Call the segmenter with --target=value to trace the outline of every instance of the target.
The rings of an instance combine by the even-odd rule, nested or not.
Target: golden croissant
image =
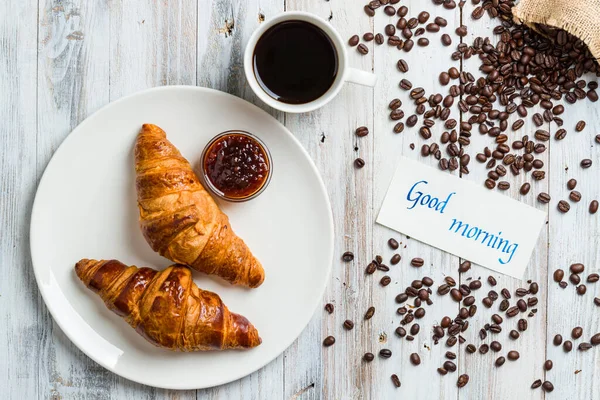
[[[135,158],[136,184],[141,230],[146,240],[154,251],[177,263],[184,264],[204,273],[218,276],[234,284],[257,288],[264,281],[264,271],[261,264],[253,255],[245,243],[233,232],[228,219],[202,185],[188,162],[173,144],[167,140],[165,132],[156,125],[144,124],[137,138],[134,152]]]
[[[98,294],[103,300],[108,308],[123,318],[141,335],[156,346],[178,351],[191,351],[237,349],[246,349],[258,346],[261,340],[255,327],[243,316],[230,312],[217,294],[207,291],[201,290],[193,281],[189,268],[181,265],[173,265],[162,271],[126,265],[116,260],[94,260],[82,259],[75,266],[76,274],[87,287]]]

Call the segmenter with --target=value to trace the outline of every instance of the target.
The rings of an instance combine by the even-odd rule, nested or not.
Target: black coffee
[[[292,104],[301,104],[310,102],[318,98],[328,91],[335,79],[338,71],[338,62],[337,53],[334,45],[327,35],[318,27],[308,22],[302,21],[286,21],[273,26],[262,35],[256,45],[253,57],[253,66],[255,75],[259,84],[268,95],[282,102]]]

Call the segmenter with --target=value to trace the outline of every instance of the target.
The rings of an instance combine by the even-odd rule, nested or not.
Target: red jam
[[[270,171],[270,164],[266,151],[260,143],[252,137],[242,133],[230,133],[217,138],[205,152],[203,163],[205,176],[215,188],[228,198],[237,199],[243,199],[251,196],[256,193],[264,186],[268,179]]]

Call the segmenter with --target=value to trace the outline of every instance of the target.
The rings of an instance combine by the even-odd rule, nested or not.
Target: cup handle
[[[347,81],[361,85],[370,87],[374,87],[376,82],[376,75],[372,73],[364,71],[354,68],[349,68]]]

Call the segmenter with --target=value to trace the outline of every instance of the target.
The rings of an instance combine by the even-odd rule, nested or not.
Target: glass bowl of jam
[[[250,200],[261,194],[267,187],[272,175],[272,161],[271,156],[267,148],[259,138],[247,132],[239,130],[230,130],[215,136],[206,146],[202,154],[201,162],[202,178],[206,187],[218,197],[228,201],[241,202]]]

